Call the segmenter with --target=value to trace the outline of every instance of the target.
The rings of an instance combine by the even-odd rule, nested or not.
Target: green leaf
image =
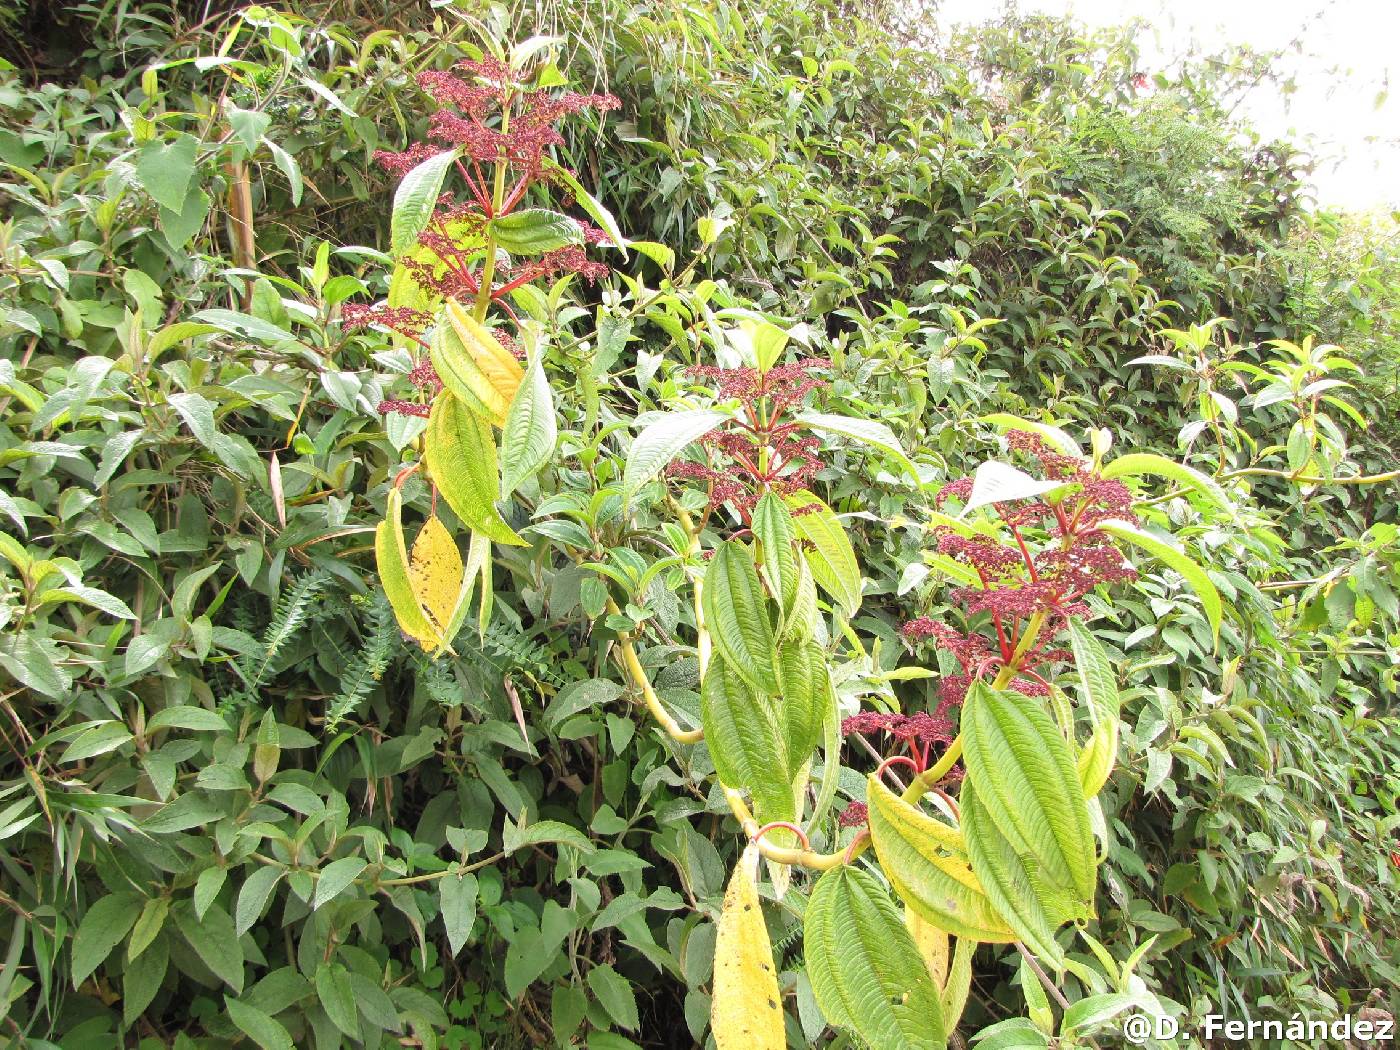
[[[571,245],[582,245],[584,241],[583,230],[579,223],[566,215],[545,209],[534,208],[517,210],[488,222],[488,231],[495,239],[498,246],[513,255],[540,255]]]
[[[769,696],[756,696],[748,684],[736,673],[723,656],[715,655],[707,670],[701,691],[701,715],[705,739],[719,779],[727,788],[749,791],[759,821],[794,820],[796,816],[785,728],[775,702]]]
[[[325,963],[317,968],[314,977],[314,984],[322,1007],[336,1028],[352,1039],[360,1039],[359,1013],[349,971],[339,963]]]
[[[1072,617],[1069,621],[1070,642],[1080,688],[1091,714],[1092,734],[1077,763],[1077,769],[1087,798],[1096,795],[1106,780],[1117,757],[1120,699],[1113,664],[1101,645],[1081,620]]]
[[[994,413],[980,417],[981,422],[989,423],[1003,433],[1014,430],[1018,430],[1038,435],[1059,452],[1064,454],[1082,458],[1083,454],[1079,446],[1069,434],[1057,427],[1037,421],[1028,420],[1006,413]]]
[[[447,173],[458,155],[454,150],[438,154],[419,163],[402,178],[395,192],[391,214],[391,251],[396,256],[401,256],[413,248],[420,234],[426,229],[440,194]]]
[[[152,835],[173,833],[210,823],[224,816],[222,808],[199,793],[188,793],[180,796],[143,820],[140,825],[143,831]]]
[[[263,1010],[234,998],[226,996],[225,1003],[229,1019],[243,1034],[247,1036],[262,1050],[293,1050],[294,1045],[290,1035],[283,1025]]]
[[[1037,479],[1011,465],[992,460],[981,463],[974,473],[972,489],[961,512],[963,516],[978,508],[1009,501],[1035,498],[1064,487],[1070,483],[1063,480]]]
[[[115,617],[122,619],[133,620],[137,618],[130,608],[121,600],[103,590],[78,584],[70,584],[64,587],[47,590],[41,593],[37,601],[40,606],[68,601],[83,603]]]
[[[216,866],[207,868],[198,877],[192,897],[196,917],[202,920],[209,907],[218,896],[227,880],[228,869]]]
[[[1094,847],[1086,800],[1070,747],[1053,719],[1034,698],[997,690],[977,681],[969,690],[963,707],[961,723],[967,776],[996,826],[1021,854],[1033,856],[1047,882],[1072,893],[1088,908],[1092,906],[1096,885]]]
[[[940,998],[946,1028],[950,1031],[955,1030],[964,1010],[970,990],[972,974],[972,960],[979,943],[971,938],[956,938],[947,977]]]
[[[137,921],[141,898],[133,893],[118,893],[106,896],[93,903],[84,915],[73,940],[71,973],[74,988],[78,987],[108,956],[111,952],[127,935]]]
[[[507,500],[522,483],[541,469],[554,453],[557,436],[557,423],[552,393],[540,355],[536,354],[526,368],[525,375],[508,409],[501,437],[501,458],[500,497]]]
[[[127,956],[129,960],[135,960],[147,949],[164,927],[171,899],[162,896],[148,899],[132,929],[127,948]]]
[[[122,722],[106,722],[84,731],[70,743],[59,760],[62,763],[78,762],[110,752],[132,740],[133,736]]]
[[[753,509],[751,526],[753,533],[759,544],[763,571],[774,594],[778,596],[782,615],[787,618],[791,613],[796,599],[799,580],[798,560],[795,545],[797,536],[790,511],[779,497],[767,491],[760,498]]]
[[[825,651],[811,639],[798,636],[791,636],[779,644],[778,661],[780,693],[777,702],[780,723],[784,732],[788,779],[796,778],[821,741],[827,716],[832,707],[832,689]]]
[[[1198,492],[1222,509],[1234,513],[1234,508],[1228,496],[1215,480],[1194,468],[1155,453],[1130,453],[1116,457],[1102,469],[1101,475],[1105,480],[1128,476],[1155,475],[1165,477]]]
[[[775,633],[769,617],[766,598],[751,552],[741,541],[723,541],[717,548],[705,574],[702,595],[704,617],[714,643],[730,668],[764,696],[771,696],[779,691],[776,669]]]
[[[476,915],[478,884],[476,876],[472,874],[449,874],[439,880],[439,906],[453,957],[460,953],[470,934]]]
[[[622,233],[613,215],[591,194],[583,187],[571,170],[561,165],[551,162],[547,166],[551,181],[563,184],[569,191],[577,204],[607,236],[611,243],[622,251],[624,261],[627,257],[628,240]]]
[[[156,729],[179,728],[195,731],[205,731],[220,732],[229,731],[229,727],[224,718],[212,711],[202,708],[190,706],[174,706],[159,711],[147,720],[146,729],[148,734]]]
[[[917,484],[921,481],[917,468],[904,451],[897,438],[885,424],[873,420],[805,411],[795,417],[796,421],[816,430],[835,434],[847,437],[885,452],[892,456]]]
[[[143,187],[158,204],[176,213],[183,210],[189,185],[194,174],[199,141],[190,135],[180,134],[171,142],[151,141],[142,148],[135,167],[137,178]]]
[[[1111,519],[1098,523],[1098,529],[1141,548],[1181,575],[1200,599],[1215,639],[1218,643],[1223,608],[1218,592],[1204,569],[1178,548],[1128,522]]]
[[[129,1026],[146,1010],[160,989],[168,969],[169,944],[165,936],[159,936],[140,956],[126,965],[122,975],[122,1010],[124,1023]]]
[[[586,979],[589,987],[615,1023],[625,1029],[635,1031],[641,1026],[631,982],[621,975],[610,964],[590,968]]]
[[[792,512],[794,527],[799,539],[811,547],[803,552],[816,584],[844,611],[847,618],[853,617],[861,604],[862,579],[854,551],[843,527],[832,510],[814,494],[805,490],[785,496],[785,500]]]
[[[841,865],[823,874],[813,891],[804,916],[804,943],[807,971],[819,1008],[830,1023],[854,1033],[875,1050],[944,1050],[947,1044],[938,992],[910,934],[881,885],[872,876],[850,865]]]
[[[361,857],[353,856],[339,859],[321,869],[313,898],[312,911],[316,910],[348,888],[367,866],[367,862]]]
[[[476,414],[457,397],[444,393],[434,401],[425,442],[425,455],[432,478],[440,493],[464,524],[495,542],[513,545],[524,544],[496,510],[495,503],[501,485],[490,424]]]
[[[1014,1017],[982,1029],[973,1038],[973,1044],[977,1050],[1045,1050],[1049,1044],[1046,1037],[1028,1018]]]
[[[1017,938],[998,913],[969,864],[962,835],[957,830],[929,816],[891,792],[876,776],[868,778],[867,795],[870,834],[881,866],[898,896],[925,921],[955,936],[984,942],[1005,943]]]
[[[257,868],[246,878],[240,890],[235,908],[236,923],[235,928],[236,935],[240,936],[252,928],[259,918],[273,889],[284,873],[283,869],[268,865]]]
[[[188,190],[182,206],[175,210],[162,205],[158,212],[160,225],[171,248],[179,251],[203,228],[211,208],[211,198],[197,185],[191,185]]]
[[[624,501],[629,501],[641,488],[653,478],[687,446],[727,420],[729,415],[710,409],[693,409],[667,413],[647,424],[638,434],[629,448],[622,483]]]
[[[592,853],[597,847],[576,828],[558,821],[544,820],[529,825],[505,823],[502,834],[502,848],[504,852],[511,853],[526,846],[547,843],[556,843],[577,849],[584,853]]]
[[[1054,937],[1054,930],[1076,912],[1065,892],[1047,884],[1039,875],[1036,861],[1019,853],[999,830],[982,805],[969,777],[964,782],[959,798],[962,830],[974,871],[988,898],[1006,923],[1029,950],[1059,968],[1063,962],[1063,953]]]
[[[215,976],[227,983],[237,993],[241,993],[244,980],[244,955],[233,922],[221,906],[216,903],[211,905],[202,920],[195,917],[192,908],[183,905],[172,910],[178,929],[186,941]]]
[[[1141,995],[1126,993],[1109,993],[1089,996],[1074,1002],[1064,1013],[1061,1024],[1063,1033],[1086,1034],[1094,1028],[1131,1009],[1145,1007],[1145,1000]]]

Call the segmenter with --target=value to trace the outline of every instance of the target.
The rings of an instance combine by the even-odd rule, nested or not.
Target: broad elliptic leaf
[[[1017,430],[1038,435],[1059,452],[1071,456],[1082,457],[1083,453],[1075,440],[1067,433],[1061,429],[1052,425],[1025,419],[1006,413],[994,413],[980,417],[980,421],[991,424],[1004,433],[1010,431]]]
[[[1062,480],[1038,479],[1013,466],[991,459],[979,465],[973,476],[973,486],[961,513],[965,515],[979,508],[1009,501],[1035,498],[1065,487],[1069,482]]]
[[[893,889],[911,911],[938,928],[959,937],[1003,944],[1017,939],[1015,933],[999,915],[969,863],[961,833],[899,798],[873,775],[868,778],[867,795],[870,833],[876,853]]]
[[[1213,478],[1189,466],[1155,453],[1128,453],[1115,458],[1102,469],[1101,476],[1107,480],[1128,476],[1157,475],[1186,486],[1196,491],[1224,510],[1233,513],[1233,506],[1227,494]]]
[[[427,226],[439,198],[446,174],[456,157],[456,151],[449,150],[426,159],[405,174],[395,192],[391,213],[391,250],[395,256],[402,255],[413,247],[419,236]]]
[[[433,482],[444,499],[465,525],[495,542],[513,545],[525,545],[496,510],[495,501],[500,488],[495,447],[489,424],[460,399],[445,392],[434,400],[425,437],[424,455]]]
[[[1141,548],[1181,575],[1200,600],[1215,637],[1218,641],[1223,609],[1218,592],[1204,569],[1178,548],[1126,521],[1108,519],[1095,526],[1100,530]]]
[[[926,966],[892,902],[876,878],[852,866],[843,864],[823,874],[812,893],[804,918],[804,945],[807,971],[818,1006],[829,1023],[854,1033],[874,1050],[945,1050],[947,1043],[938,992]]]
[[[552,392],[540,358],[537,353],[526,367],[525,376],[509,406],[501,436],[501,462],[500,499],[507,499],[528,479],[541,469],[554,453],[557,436],[557,424]]]
[[[428,518],[420,530],[410,553],[409,576],[420,606],[440,638],[453,617],[463,578],[464,567],[456,542],[436,514]]]
[[[988,898],[1027,949],[1058,968],[1062,965],[1063,953],[1054,938],[1054,930],[1071,918],[1085,914],[1085,908],[1072,904],[1069,893],[1045,882],[1038,874],[1038,865],[1034,858],[1020,854],[1000,831],[981,803],[969,776],[964,782],[959,798],[962,830],[974,871]]]
[[[711,1005],[711,1027],[718,1050],[784,1050],[787,1044],[781,1000],[773,954],[756,886],[757,850],[752,844],[745,850],[734,869],[725,896],[715,939],[713,994]]]
[[[918,484],[920,480],[917,468],[907,456],[894,433],[884,424],[872,420],[808,411],[804,411],[795,417],[797,421],[813,429],[850,438],[889,454]]]
[[[439,880],[439,898],[440,910],[452,955],[457,956],[465,945],[475,920],[477,910],[478,882],[474,874],[449,874]]]
[[[133,927],[142,909],[142,899],[133,893],[117,893],[102,897],[87,908],[73,941],[71,971],[73,985],[76,989],[102,963]]]
[[[774,699],[758,695],[730,666],[724,657],[716,654],[709,665],[701,690],[701,714],[705,740],[721,783],[732,789],[749,792],[760,822],[795,819],[795,807],[784,731]]]
[[[711,409],[692,409],[667,413],[645,425],[633,441],[628,451],[622,483],[624,501],[629,501],[646,484],[651,480],[687,446],[730,418],[725,413]]]
[[[539,208],[526,208],[513,211],[489,222],[488,231],[500,248],[513,255],[539,255],[572,245],[581,245],[584,241],[583,229],[577,221],[561,213]]]
[[[401,517],[401,492],[392,486],[387,497],[385,519],[377,525],[375,546],[377,567],[383,589],[401,629],[428,651],[434,651],[441,643],[441,638],[428,619],[420,603],[410,575],[410,563],[403,533]]]
[[[1093,903],[1096,880],[1095,851],[1086,800],[1070,746],[1038,700],[976,683],[969,690],[963,707],[961,723],[967,776],[996,826],[1019,853],[1033,857],[1042,878],[1089,906]]]
[[[225,997],[225,1003],[229,1020],[261,1050],[293,1050],[294,1045],[290,1035],[282,1024],[266,1012],[252,1005],[231,997]]]
[[[799,539],[809,546],[803,553],[816,584],[844,611],[847,618],[853,617],[861,604],[862,579],[854,551],[843,527],[833,511],[815,495],[804,490],[788,495],[785,499],[793,515],[793,523]]]
[[[761,496],[753,508],[751,529],[759,543],[762,569],[779,604],[785,620],[790,617],[796,597],[799,579],[798,560],[795,544],[797,536],[790,512],[779,496],[769,492]]]
[[[905,924],[928,970],[936,988],[942,989],[946,982],[950,958],[950,936],[946,931],[926,921],[913,909],[906,907],[904,913]]]
[[[723,541],[716,550],[705,574],[702,593],[702,604],[705,621],[715,645],[731,669],[765,697],[779,693],[775,633],[769,614],[767,600],[750,549],[739,540]]]

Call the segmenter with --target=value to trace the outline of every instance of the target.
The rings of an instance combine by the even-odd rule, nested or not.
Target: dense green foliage
[[[631,635],[662,700],[689,725],[701,719],[693,618],[675,568],[689,554],[663,482],[623,477],[639,416],[714,400],[684,368],[711,360],[740,309],[761,311],[833,366],[816,411],[886,424],[907,456],[827,436],[813,489],[843,517],[865,581],[859,614],[828,611],[822,637],[843,709],[933,711],[949,657],[898,632],[912,618],[958,619],[924,525],[937,488],[1001,453],[994,412],[1109,434],[1118,458],[1151,450],[1206,474],[1150,478],[1137,511],[1204,571],[1225,605],[1218,638],[1191,574],[1142,558],[1137,582],[1091,600],[1123,690],[1117,769],[1101,794],[1107,843],[1091,940],[1062,929],[1067,999],[1148,989],[1187,1026],[1212,1008],[1270,1019],[1389,1009],[1400,981],[1400,713],[1394,705],[1400,633],[1396,483],[1350,483],[1396,467],[1395,346],[1400,286],[1392,228],[1308,212],[1299,155],[1232,122],[1230,100],[1259,70],[1235,54],[1141,81],[1131,34],[1014,17],[936,43],[897,11],[824,0],[669,5],[590,0],[505,7],[320,4],[204,15],[204,4],[89,5],[0,16],[47,43],[40,59],[0,71],[0,791],[0,1030],[18,1046],[502,1046],[678,1046],[706,1040],[716,921],[739,838],[706,748],[682,748],[656,729],[615,658]],[[422,140],[430,111],[414,75],[534,34],[553,34],[552,62],[578,91],[611,90],[622,109],[573,121],[557,153],[638,245],[604,254],[613,276],[522,290],[516,309],[540,323],[559,427],[555,455],[511,506],[526,546],[494,548],[494,599],[437,661],[401,635],[374,568],[374,530],[421,421],[377,409],[408,390],[409,355],[386,334],[341,325],[344,304],[388,295],[392,185],[370,155]],[[813,883],[799,871],[785,896],[763,887],[791,1045],[846,1045],[817,1010],[801,926]],[[1037,1011],[1017,953],[1000,944],[977,950],[963,1032]],[[849,738],[813,844],[836,850],[852,840],[834,819],[878,763]],[[415,522],[433,499],[416,477],[401,489]]]

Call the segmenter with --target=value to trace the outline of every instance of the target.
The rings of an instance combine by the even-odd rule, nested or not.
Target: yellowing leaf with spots
[[[454,300],[447,300],[444,310],[445,324],[440,324],[431,349],[433,364],[441,380],[451,392],[496,426],[504,426],[508,409],[523,379],[523,368],[511,353],[505,349],[491,331]]]
[[[786,1047],[783,1014],[771,946],[762,914],[756,881],[758,850],[751,844],[739,860],[728,884],[716,937],[711,1025],[718,1050],[782,1050]]]
[[[410,557],[409,576],[416,596],[423,610],[440,635],[453,618],[462,584],[464,567],[456,542],[437,516],[433,515],[426,521],[414,543]]]
[[[949,963],[949,936],[945,931],[922,918],[918,913],[906,906],[904,916],[906,926],[935,983],[941,988],[945,985]]]
[[[377,526],[375,548],[377,566],[383,588],[402,630],[430,652],[441,646],[441,633],[428,618],[417,592],[403,533],[401,518],[401,494],[397,488],[391,487],[386,503],[386,518]]]

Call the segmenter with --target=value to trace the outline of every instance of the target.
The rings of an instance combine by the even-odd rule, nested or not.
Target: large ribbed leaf
[[[870,834],[881,865],[896,892],[910,909],[932,925],[962,938],[1004,943],[1017,939],[1015,933],[999,915],[970,866],[960,832],[927,815],[891,792],[874,774],[868,779],[867,794]]]
[[[767,697],[779,693],[776,659],[775,633],[769,615],[766,598],[751,552],[742,542],[731,540],[719,545],[706,572],[703,589],[703,610],[706,623],[716,647],[732,669],[755,689]]]
[[[403,532],[401,516],[401,495],[398,489],[391,486],[386,502],[386,516],[377,526],[375,543],[376,563],[382,586],[402,630],[431,652],[441,644],[441,636],[429,621],[416,592],[410,572],[410,562]]]
[[[859,567],[849,539],[833,511],[815,495],[804,490],[784,497],[793,514],[793,523],[799,539],[810,545],[804,552],[806,561],[816,582],[843,610],[848,618],[854,616],[861,603],[862,582]]]
[[[501,437],[501,464],[500,497],[506,500],[525,481],[545,465],[553,454],[557,436],[557,424],[552,393],[538,352],[529,363],[525,375],[508,409]]]
[[[727,888],[715,940],[713,995],[711,1009],[711,1027],[718,1050],[786,1050],[784,1017],[772,950],[756,887],[757,847],[749,846],[736,865]]]
[[[697,440],[729,418],[725,413],[711,409],[693,409],[664,414],[650,422],[640,431],[630,447],[623,473],[623,500],[629,500],[681,452],[688,445]]]
[[[1128,476],[1156,475],[1164,477],[1193,489],[1224,510],[1233,513],[1234,509],[1229,497],[1214,479],[1191,467],[1158,454],[1138,452],[1119,456],[1103,468],[1101,475],[1105,480]]]
[[[753,802],[756,817],[763,822],[795,819],[796,809],[791,777],[789,773],[785,735],[776,703],[770,698],[758,696],[728,664],[724,657],[716,654],[709,666],[701,690],[701,713],[704,736],[721,783],[736,790],[747,790]]]
[[[1081,691],[1091,714],[1092,734],[1077,762],[1077,768],[1086,796],[1092,797],[1100,790],[1112,769],[1117,753],[1120,700],[1115,672],[1111,661],[1100,643],[1079,619],[1071,619],[1069,623],[1070,641]]]
[[[779,645],[780,708],[786,736],[790,775],[796,776],[800,766],[808,761],[821,741],[827,714],[832,708],[830,679],[824,650],[813,641],[790,636]]]
[[[409,251],[428,224],[439,197],[446,174],[458,155],[454,149],[432,156],[421,162],[405,174],[396,190],[391,211],[391,249],[396,256]]]
[[[779,603],[784,618],[790,617],[797,594],[799,578],[797,553],[794,546],[797,537],[790,511],[780,498],[770,493],[765,493],[757,502],[753,510],[751,527],[755,538],[759,541],[763,571]]]
[[[1043,876],[1051,885],[1076,894],[1083,901],[1092,902],[1095,890],[1096,860],[1085,795],[1070,747],[1052,718],[1037,700],[1015,693],[995,690],[978,681],[969,691],[963,707],[961,726],[968,781],[972,783],[996,826],[1018,852],[1035,858]]]
[[[814,889],[804,917],[804,942],[808,976],[819,1007],[829,1023],[853,1032],[874,1050],[945,1050],[946,1037],[938,994],[927,968],[890,898],[875,878],[848,864],[825,872]]]
[[[989,899],[1028,949],[1058,968],[1062,965],[1063,954],[1053,935],[1058,926],[1076,916],[1065,892],[1049,885],[1039,876],[1036,859],[1019,853],[1000,832],[982,804],[970,778],[965,780],[960,795],[962,829],[974,870]]]
[[[454,395],[444,392],[434,400],[425,437],[424,453],[432,479],[439,492],[464,524],[496,542],[518,545],[525,544],[504,521],[494,506],[499,488],[496,451],[489,424]]]

